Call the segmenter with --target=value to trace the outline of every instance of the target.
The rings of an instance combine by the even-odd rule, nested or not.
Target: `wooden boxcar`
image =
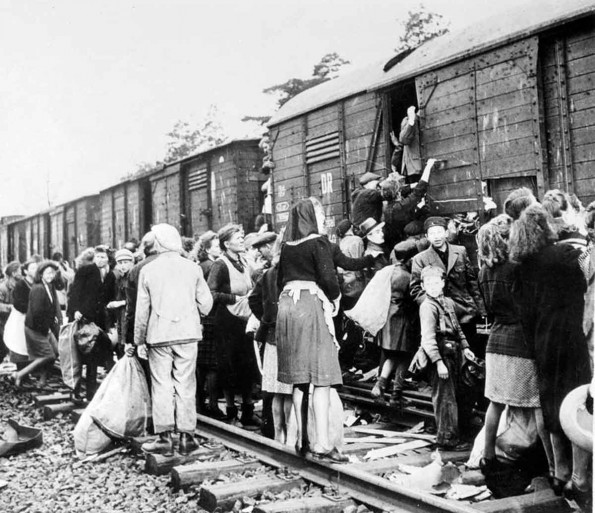
[[[139,241],[149,228],[151,221],[151,186],[148,173],[117,184],[100,192],[101,218],[101,242],[120,249],[126,241],[135,240]]]
[[[434,157],[444,161],[433,174],[428,197],[431,212],[447,214],[483,210],[483,184],[499,206],[510,191],[520,186],[529,186],[539,195],[551,187],[574,192],[586,203],[595,199],[595,139],[593,132],[595,121],[595,2],[591,0],[572,0],[544,6],[535,1],[461,31],[431,40],[403,58],[379,62],[304,92],[288,102],[274,115],[269,124],[275,168],[273,192],[276,224],[286,222],[291,202],[310,195],[322,196],[329,225],[349,214],[349,196],[358,176],[370,170],[385,175],[390,171],[391,144],[390,130],[397,133],[408,106],[415,105],[420,109],[420,153],[423,159]]]
[[[0,265],[2,269],[11,261],[15,259],[17,255],[14,252],[14,246],[12,240],[13,235],[12,224],[24,217],[16,215],[14,216],[7,216],[0,218]]]
[[[217,229],[229,222],[241,223],[246,231],[253,231],[255,218],[260,212],[262,204],[261,188],[267,178],[261,173],[262,153],[258,145],[258,139],[242,139],[233,141],[167,165],[160,171],[150,176],[153,223],[168,223],[177,227],[183,235],[192,237],[210,229]]]
[[[100,201],[99,194],[82,197],[56,207],[49,212],[51,237],[50,238],[50,253],[58,251],[63,253],[65,259],[72,262],[83,248],[100,244]]]

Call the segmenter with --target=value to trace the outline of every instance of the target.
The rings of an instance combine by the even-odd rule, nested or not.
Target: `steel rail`
[[[343,494],[376,509],[393,513],[477,513],[478,510],[466,505],[453,502],[398,485],[375,475],[359,470],[355,464],[336,464],[319,461],[309,456],[301,457],[284,445],[251,432],[199,414],[197,418],[197,435],[218,440],[230,449],[244,453],[266,464],[280,468],[287,467],[299,473],[303,478],[320,486],[331,486],[338,489],[339,494]]]

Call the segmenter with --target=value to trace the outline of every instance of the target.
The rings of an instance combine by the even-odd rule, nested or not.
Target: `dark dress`
[[[249,336],[245,333],[247,320],[232,314],[226,306],[236,304],[236,295],[232,293],[230,274],[226,262],[221,258],[212,264],[207,282],[212,294],[214,303],[212,314],[214,321],[214,337],[216,349],[218,377],[220,385],[225,389],[240,392],[247,392],[257,379],[259,373],[252,342]],[[237,270],[242,272],[239,265],[232,263]]]
[[[203,328],[203,339],[198,341],[197,352],[197,365],[200,367],[216,370],[217,366],[217,358],[216,343],[214,335],[214,312],[212,311],[209,315],[201,317],[201,320]],[[210,271],[214,263],[213,260],[208,259],[203,261],[199,264],[203,272],[205,280],[208,281]]]
[[[536,367],[533,352],[529,350],[523,331],[519,310],[513,295],[513,287],[516,266],[509,262],[491,267],[484,265],[479,271],[479,285],[486,308],[493,322],[488,340],[486,351],[486,375],[485,396],[496,403],[519,407],[540,407]]]
[[[333,301],[339,297],[340,291],[332,255],[333,251],[330,242],[323,236],[315,236],[296,243],[286,243],[281,252],[278,276],[279,287],[282,291],[279,300],[276,330],[276,338],[278,350],[278,380],[290,384],[305,384],[309,383],[319,386],[337,385],[342,383],[341,373],[332,320],[325,317],[324,302]],[[291,282],[302,282],[291,291],[282,289]],[[322,298],[313,292],[315,287],[326,297]]]
[[[515,294],[521,309],[521,320],[529,350],[535,353],[538,376],[540,398],[546,428],[551,432],[561,433],[559,414],[561,402],[570,391],[579,386],[590,382],[591,374],[587,344],[582,331],[582,321],[586,284],[578,262],[581,252],[567,244],[549,245],[524,261],[519,265],[515,287]]]

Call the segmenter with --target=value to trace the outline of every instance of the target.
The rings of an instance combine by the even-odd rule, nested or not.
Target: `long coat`
[[[560,433],[559,411],[562,400],[570,391],[579,386],[591,382],[591,373],[587,345],[582,328],[582,322],[586,284],[578,262],[581,251],[566,244],[549,245],[519,265],[514,291],[521,310],[521,320],[528,345],[534,351],[538,375],[540,398],[546,427],[549,431]]]
[[[445,270],[446,276],[444,295],[452,299],[455,305],[455,311],[460,323],[470,323],[477,315],[486,316],[485,307],[479,290],[476,271],[472,266],[467,255],[466,249],[462,246],[448,244],[448,264],[446,268],[440,257],[432,246],[426,250],[414,256],[412,262],[411,294],[420,306],[425,298],[425,294],[421,287],[421,272],[423,268],[432,265]]]
[[[103,330],[107,328],[107,318],[106,305],[111,301],[115,299],[116,293],[116,281],[113,272],[109,271],[102,282],[99,268],[94,264],[90,264],[82,267],[77,270],[74,280],[69,292],[67,314],[70,321],[74,320],[74,312],[80,311],[84,318],[93,322]]]
[[[53,285],[48,287],[52,297],[51,301],[45,287],[42,283],[38,283],[32,286],[29,298],[29,303],[25,321],[25,326],[38,333],[46,336],[51,330],[57,339],[61,323],[62,315],[58,295]]]

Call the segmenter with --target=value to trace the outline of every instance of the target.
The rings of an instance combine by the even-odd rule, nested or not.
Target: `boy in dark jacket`
[[[456,450],[469,450],[469,444],[461,443],[461,427],[469,422],[472,403],[465,397],[469,395],[461,379],[461,368],[465,357],[473,360],[474,354],[470,349],[456,316],[452,299],[444,297],[445,275],[443,269],[433,266],[428,266],[421,270],[422,287],[426,296],[419,310],[422,338],[421,345],[431,362],[430,378],[432,389],[432,399],[437,427],[437,442],[439,446]]]

